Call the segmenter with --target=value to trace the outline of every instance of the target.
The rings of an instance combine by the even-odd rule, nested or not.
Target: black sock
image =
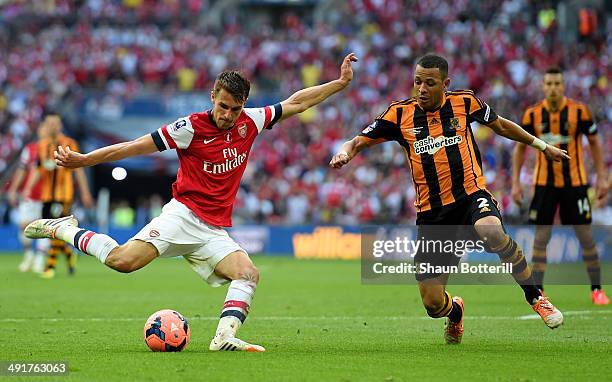
[[[458,303],[453,301],[452,308],[447,317],[453,322],[455,323],[459,323],[461,321],[463,313],[461,308]]]
[[[526,285],[521,285],[522,290],[523,289],[525,296],[526,299],[529,304],[533,305],[542,294],[541,295],[540,289],[534,285],[528,285],[530,284]]]
[[[601,285],[591,285],[591,291],[597,290],[601,290]]]
[[[535,286],[539,289],[539,290],[543,292],[544,290],[543,285],[541,284]]]

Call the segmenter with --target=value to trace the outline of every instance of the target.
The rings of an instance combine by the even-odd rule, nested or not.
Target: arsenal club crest
[[[460,127],[460,123],[458,118],[451,118],[450,120],[451,128],[455,129],[459,129]]]
[[[241,138],[245,138],[247,133],[247,127],[246,123],[244,123],[237,127],[238,134],[239,134]]]

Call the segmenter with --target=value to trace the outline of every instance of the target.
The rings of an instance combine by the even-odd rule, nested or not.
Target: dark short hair
[[[235,100],[239,102],[244,102],[247,100],[250,90],[250,82],[243,74],[235,70],[227,70],[219,74],[216,79],[214,85],[214,92],[216,96],[222,88],[223,89],[232,95]]]
[[[439,55],[430,53],[425,55],[418,59],[417,64],[418,65],[424,68],[438,68],[442,76],[442,79],[446,79],[448,75],[448,63],[446,59]]]
[[[545,72],[545,74],[563,74],[563,72],[561,68],[557,66],[550,66]]]

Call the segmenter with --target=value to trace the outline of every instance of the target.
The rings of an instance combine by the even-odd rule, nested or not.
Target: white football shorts
[[[155,218],[135,235],[131,240],[139,240],[151,243],[156,247],[161,257],[170,257],[183,256],[188,262],[194,271],[198,274],[212,286],[220,286],[230,281],[218,276],[213,272],[216,266],[223,258],[238,250],[248,253],[232,239],[224,229],[209,225],[196,216],[188,207],[177,200],[173,199],[163,207],[161,215]]]
[[[19,225],[26,225],[30,223],[35,220],[42,218],[42,202],[37,200],[25,199],[19,203],[18,209]]]

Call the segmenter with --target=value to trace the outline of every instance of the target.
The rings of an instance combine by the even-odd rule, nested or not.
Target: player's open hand
[[[70,168],[76,168],[88,166],[88,163],[86,155],[70,150],[69,145],[64,148],[62,146],[58,146],[57,150],[54,153],[55,160],[57,165],[60,166]]]
[[[339,79],[346,85],[350,83],[353,77],[352,62],[359,61],[355,53],[349,53],[344,59],[341,66],[340,77]]]
[[[548,144],[546,148],[543,152],[547,159],[550,160],[556,161],[560,161],[563,159],[571,159],[566,150],[562,150],[553,146],[549,145]]]
[[[339,169],[340,168],[346,164],[351,160],[350,156],[345,152],[341,151],[341,152],[336,153],[331,160],[329,164],[330,167]]]

